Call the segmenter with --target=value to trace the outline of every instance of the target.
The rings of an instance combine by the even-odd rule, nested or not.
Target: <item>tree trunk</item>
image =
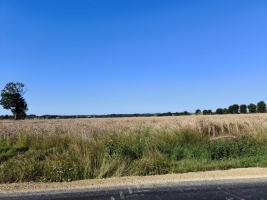
[[[14,113],[15,119],[16,121],[17,119],[17,113],[16,112]]]

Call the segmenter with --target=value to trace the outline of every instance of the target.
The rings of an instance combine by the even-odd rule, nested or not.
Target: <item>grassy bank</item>
[[[155,129],[150,126],[141,126],[137,129],[130,129],[123,133],[119,133],[116,131],[103,131],[101,134],[92,132],[88,138],[83,134],[75,134],[57,129],[54,134],[29,134],[27,130],[21,129],[18,134],[10,136],[6,135],[2,135],[0,141],[0,183],[4,183],[34,181],[45,181],[52,182],[69,181],[85,179],[115,177],[137,175],[141,176],[172,173],[177,173],[246,167],[267,166],[267,143],[265,131],[258,131],[253,134],[219,135],[215,137],[206,132],[202,132],[189,129],[171,129],[161,128]]]

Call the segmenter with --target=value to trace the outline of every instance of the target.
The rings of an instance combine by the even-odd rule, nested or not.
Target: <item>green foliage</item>
[[[196,116],[197,115],[201,114],[201,110],[199,109],[198,108],[195,112]]]
[[[229,106],[228,111],[229,114],[238,114],[239,112],[239,105],[238,104],[234,104],[234,105]]]
[[[216,111],[216,114],[223,114],[223,109],[222,108],[218,108]]]
[[[266,111],[266,105],[264,101],[260,101],[259,103],[258,101],[257,108],[257,112],[260,113],[265,113]]]
[[[114,142],[112,139],[106,144],[105,155],[106,156],[110,159],[111,158],[118,158],[116,157],[120,156],[125,153],[124,147],[123,143],[119,142]]]
[[[232,107],[233,111],[234,114],[238,114],[239,112],[239,105],[238,104],[234,104]]]
[[[223,114],[228,114],[229,112],[227,108],[224,108],[223,110]]]
[[[41,180],[45,181],[49,180],[51,182],[68,182],[72,181],[73,171],[73,169],[72,168],[66,169],[61,166],[53,166],[53,169],[52,167],[51,172],[48,177],[42,177]]]
[[[256,113],[256,110],[257,106],[255,104],[251,103],[252,104],[248,105],[249,112],[252,113]]]
[[[203,110],[203,115],[207,115],[207,110]]]
[[[15,156],[18,152],[22,152],[28,150],[28,146],[21,146],[14,144],[13,145],[11,139],[8,135],[6,138],[6,140],[0,140],[0,165],[3,161],[4,162]]]
[[[207,110],[207,114],[210,115],[212,114],[212,110],[208,109],[210,110]]]
[[[7,136],[6,139],[6,145],[7,147],[11,147],[12,144],[10,136]]]
[[[157,113],[154,115],[159,116],[172,116],[172,113],[170,112],[166,112],[168,113]]]
[[[1,91],[1,96],[0,105],[2,105],[4,109],[10,109],[13,114],[15,118],[15,119],[19,119],[27,117],[25,112],[28,110],[26,101],[25,100],[23,97],[24,93],[25,93],[23,87],[24,89],[24,84],[20,83],[15,83],[11,82],[7,84],[6,84],[5,88]]]
[[[228,112],[229,114],[233,114],[234,112],[233,106],[229,106],[228,108]]]
[[[190,115],[190,113],[186,111],[185,111],[181,114],[186,115]]]
[[[240,113],[244,114],[247,113],[247,105],[243,104],[241,105],[240,106]]]
[[[27,132],[25,131],[27,130],[20,130],[17,143],[17,146],[22,147],[28,147],[29,143],[29,136]]]
[[[201,114],[201,110],[199,109],[198,108],[195,112],[196,116],[197,115]]]
[[[194,145],[199,144],[207,140],[207,136],[201,133],[196,131],[182,130],[181,129],[180,134],[178,140],[179,143],[182,144],[190,144]]]

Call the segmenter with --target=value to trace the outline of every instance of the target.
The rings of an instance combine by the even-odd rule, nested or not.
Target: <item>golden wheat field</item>
[[[6,120],[0,120],[0,183],[26,182],[30,181],[43,182],[58,182],[87,179],[129,176],[142,176],[173,173],[180,173],[246,167],[267,167],[267,114],[238,114],[236,115],[220,115],[202,116],[198,115],[184,116],[156,117],[110,118],[64,119]]]
[[[148,128],[155,130],[162,131],[185,129],[200,131],[210,136],[218,136],[228,134],[234,135],[239,134],[253,134],[267,131],[267,113],[262,114],[248,114],[226,115],[202,115],[180,116],[158,117],[142,117],[120,118],[99,118],[77,119],[45,119],[23,120],[18,121],[12,120],[0,120],[0,136],[3,137],[7,136],[16,137],[20,130],[26,130],[29,135],[37,135],[42,134],[46,135],[61,134],[77,134],[89,139],[91,134],[99,134],[109,132],[118,134],[122,133],[127,134]]]

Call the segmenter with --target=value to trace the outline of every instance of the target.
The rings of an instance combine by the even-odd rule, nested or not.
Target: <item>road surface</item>
[[[95,188],[52,191],[5,194],[0,194],[0,200],[20,200],[24,199],[31,200],[51,200],[49,199],[64,200],[69,199],[86,200],[90,199],[103,200],[137,199],[156,200],[164,199],[171,200],[177,199],[181,200],[194,199],[206,199],[213,200],[211,199],[221,200],[250,199],[267,200],[267,178],[249,178],[245,179],[222,180],[202,181],[198,181],[178,182],[158,184],[134,185],[128,186]]]

